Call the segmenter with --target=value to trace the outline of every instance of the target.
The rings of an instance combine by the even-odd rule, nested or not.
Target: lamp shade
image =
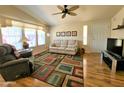
[[[24,35],[21,40],[21,42],[25,42],[29,41]]]
[[[26,42],[29,41],[24,35],[20,41],[21,42],[23,42],[23,48],[25,49],[29,48],[29,44]]]
[[[47,37],[51,36],[50,35],[50,33],[47,33]]]

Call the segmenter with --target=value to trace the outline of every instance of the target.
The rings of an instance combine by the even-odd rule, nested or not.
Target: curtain
[[[22,49],[22,42],[20,42],[22,37],[22,31],[20,27],[2,27],[1,30],[2,38],[2,42],[5,43],[10,44],[16,47],[16,49]]]

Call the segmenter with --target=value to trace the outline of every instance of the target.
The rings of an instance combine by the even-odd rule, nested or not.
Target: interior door
[[[92,27],[92,52],[99,52],[106,49],[107,43],[107,38],[110,37],[110,31],[109,26],[110,28],[109,24],[105,23],[95,23],[97,24],[93,24]]]

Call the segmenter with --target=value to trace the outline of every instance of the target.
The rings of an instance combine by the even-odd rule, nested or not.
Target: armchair
[[[31,71],[30,62],[28,58],[19,58],[18,60],[14,53],[14,51],[12,47],[13,46],[11,46],[7,44],[2,44],[4,45],[0,45],[0,73],[6,81],[10,81],[15,80],[18,78],[27,76],[31,74]]]

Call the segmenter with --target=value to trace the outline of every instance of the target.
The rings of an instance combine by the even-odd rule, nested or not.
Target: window
[[[29,45],[29,47],[35,47],[36,45],[36,30],[34,29],[29,28],[25,28],[24,31],[25,37],[29,40],[27,41]]]
[[[88,27],[89,26],[85,25],[83,27],[83,45],[87,45],[87,37]]]
[[[38,45],[44,45],[45,43],[45,32],[41,30],[38,30],[37,35],[38,33],[37,37],[38,35]]]
[[[22,44],[21,40],[22,36],[22,31],[20,27],[2,27],[1,30],[2,38],[2,42],[5,43],[10,44],[16,47],[16,49],[22,49]]]

